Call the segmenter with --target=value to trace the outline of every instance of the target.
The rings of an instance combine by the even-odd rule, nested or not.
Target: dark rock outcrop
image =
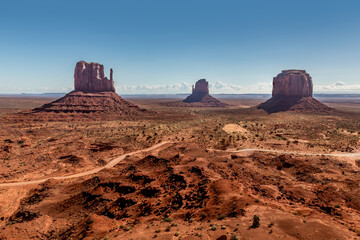
[[[75,69],[74,78],[75,91],[90,92],[115,92],[114,84],[112,76],[114,72],[110,68],[110,81],[104,74],[104,66],[98,63],[93,63],[95,62],[88,63],[84,61],[79,61],[76,65]]]
[[[308,73],[304,70],[285,70],[273,78],[273,85],[272,98],[261,104],[256,107],[262,109],[269,113],[273,113],[281,111],[288,111],[311,112],[327,112],[333,110],[312,97],[313,92],[313,88],[312,79]]]

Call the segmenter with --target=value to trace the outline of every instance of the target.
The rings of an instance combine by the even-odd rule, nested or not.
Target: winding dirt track
[[[138,150],[133,152],[127,153],[115,158],[109,162],[104,166],[92,169],[92,170],[66,176],[50,177],[43,179],[31,181],[14,182],[6,183],[0,183],[0,187],[24,186],[26,185],[43,183],[44,182],[51,179],[62,180],[74,178],[81,177],[93,174],[105,169],[111,168],[117,164],[128,156],[134,155],[139,153],[151,151],[170,143],[171,142],[165,141],[152,146],[145,149]],[[360,157],[360,153],[336,153],[332,154],[314,153],[306,153],[286,151],[276,150],[272,150],[252,148],[236,150],[220,150],[210,149],[214,151],[231,152],[235,153],[248,152],[254,152],[256,151],[261,152],[265,152],[283,154],[289,154],[309,156],[317,156],[340,157]]]
[[[360,157],[360,153],[335,153],[331,154],[319,153],[309,153],[293,152],[289,151],[273,150],[262,149],[252,148],[247,148],[249,149],[233,150],[225,150],[225,152],[235,152],[233,153],[242,152],[256,152],[254,151],[262,152],[266,152],[284,154],[292,154],[296,155],[313,156],[320,156],[339,157]],[[218,151],[220,150],[215,150]]]
[[[92,170],[87,171],[75,174],[65,176],[51,177],[50,177],[43,179],[31,181],[14,182],[6,183],[0,183],[0,187],[5,187],[22,186],[26,185],[43,183],[44,182],[51,179],[60,180],[68,179],[86,176],[89,175],[96,173],[104,169],[108,169],[111,168],[117,164],[128,156],[134,155],[139,153],[151,151],[161,147],[162,146],[169,143],[171,143],[167,141],[166,141],[159,143],[151,147],[124,154],[120,156],[115,158],[109,162],[104,166],[92,169]]]

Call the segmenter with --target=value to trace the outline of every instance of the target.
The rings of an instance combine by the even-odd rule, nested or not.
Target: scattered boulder
[[[313,91],[313,85],[311,76],[304,70],[285,70],[273,78],[273,85],[272,98],[261,104],[256,107],[262,109],[269,113],[273,113],[281,111],[318,112],[327,112],[333,110],[317,100],[312,97]]]

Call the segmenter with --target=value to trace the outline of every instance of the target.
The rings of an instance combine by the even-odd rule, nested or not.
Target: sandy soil
[[[226,124],[222,129],[229,134],[236,133],[243,133],[243,134],[247,132],[248,131],[244,128],[236,124]]]
[[[345,106],[347,112],[326,114],[308,113],[283,113],[269,114],[240,106],[250,105],[251,101],[231,100],[233,105],[224,109],[204,109],[190,108],[173,110],[158,103],[165,100],[144,99],[133,102],[158,113],[157,118],[111,119],[99,119],[70,116],[35,118],[19,114],[3,115],[0,130],[0,183],[42,181],[36,184],[0,187],[0,239],[188,239],[357,239],[360,232],[360,168],[360,117]]]

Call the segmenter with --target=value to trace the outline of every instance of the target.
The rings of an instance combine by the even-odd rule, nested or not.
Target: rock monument
[[[75,90],[61,98],[48,104],[46,104],[39,108],[33,110],[34,113],[48,112],[57,113],[93,113],[97,114],[105,113],[113,115],[137,115],[148,111],[141,109],[137,106],[125,100],[115,93],[113,77],[113,70],[110,68],[110,80],[104,74],[104,66],[98,63],[88,63],[84,61],[80,61],[76,64],[74,76],[74,82]]]
[[[185,99],[184,102],[196,102],[201,101],[202,98],[209,94],[209,90],[208,83],[206,80],[207,79],[199,79],[195,84],[195,88],[193,84],[192,89],[192,94]]]
[[[272,96],[280,96],[301,97],[312,97],[313,92],[313,88],[312,79],[308,73],[304,70],[285,70],[273,78],[273,87]]]
[[[75,91],[90,92],[115,92],[114,84],[113,79],[113,72],[110,68],[110,81],[104,74],[104,66],[100,64],[92,62],[88,63],[84,61],[79,61],[76,65],[75,69],[74,78]]]
[[[272,98],[261,104],[256,107],[262,109],[269,113],[273,113],[281,111],[317,111],[322,112],[331,110],[332,109],[318,101],[312,97],[313,93],[313,85],[311,76],[304,70],[284,70],[279,74],[273,78],[273,83]]]
[[[209,94],[209,85],[206,79],[201,79],[196,82],[195,87],[193,84],[192,89],[192,94],[188,96],[184,101],[183,99],[184,106],[205,107],[224,107],[228,105],[226,104],[221,102],[217,99],[213,97]]]

